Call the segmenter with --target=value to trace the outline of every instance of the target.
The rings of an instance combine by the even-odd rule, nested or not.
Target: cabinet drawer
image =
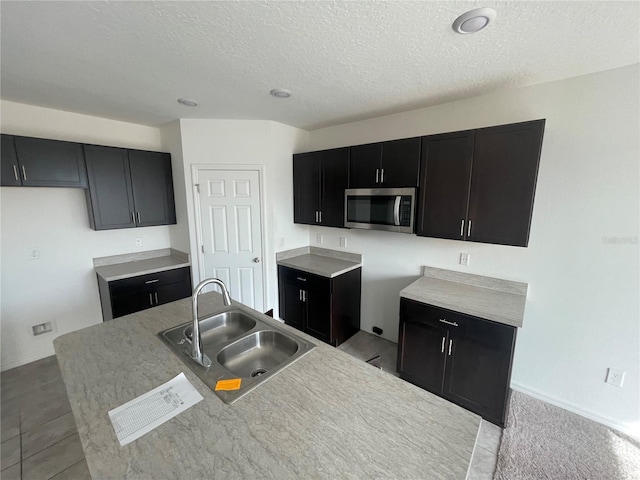
[[[446,310],[405,298],[401,298],[400,307],[400,314],[401,318],[420,324],[429,325],[439,325],[443,327],[447,325],[443,322],[439,322],[440,319],[448,321],[445,314]]]
[[[125,279],[109,282],[109,286],[111,297],[115,297],[130,294],[137,290],[144,290],[174,283],[183,282],[189,283],[189,273],[190,267],[183,267],[181,268],[168,270],[151,274],[142,275]]]
[[[279,266],[280,273],[283,279],[287,280],[289,283],[294,284],[300,288],[304,289],[308,287],[309,283],[325,277],[319,277],[319,276],[302,271],[287,267]]]

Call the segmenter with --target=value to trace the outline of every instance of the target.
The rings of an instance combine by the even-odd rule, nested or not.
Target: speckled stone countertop
[[[94,259],[94,271],[107,282],[152,273],[189,266],[190,266],[189,255],[172,249],[153,250],[152,251],[98,258]]]
[[[424,276],[401,291],[400,296],[406,298],[439,307],[491,320],[516,327],[522,327],[528,286],[526,283],[510,281],[429,267],[424,267]]]
[[[361,267],[362,265],[362,255],[352,253],[314,247],[303,247],[297,249],[276,253],[277,264],[325,277],[332,278]]]
[[[184,299],[58,337],[54,344],[91,475],[97,479],[172,479],[205,478],[209,479],[396,478],[466,479],[480,424],[480,417],[284,325],[279,325],[317,344],[316,348],[265,382],[234,404],[226,405],[210,390],[156,336],[157,332],[190,320],[190,299]],[[120,446],[106,412],[170,380],[182,371],[205,399],[129,445]],[[209,293],[202,296],[200,314],[215,313],[224,309],[219,293]],[[266,322],[276,322],[262,315]]]

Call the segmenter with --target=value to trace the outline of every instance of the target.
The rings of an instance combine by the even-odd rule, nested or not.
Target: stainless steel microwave
[[[345,227],[410,233],[414,233],[414,217],[416,197],[416,188],[382,188],[378,189],[345,189]]]

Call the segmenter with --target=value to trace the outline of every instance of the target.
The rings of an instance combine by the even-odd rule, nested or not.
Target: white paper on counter
[[[110,418],[116,434],[121,446],[126,445],[159,426],[202,400],[204,399],[188,380],[184,373],[180,374],[168,382],[108,412]]]

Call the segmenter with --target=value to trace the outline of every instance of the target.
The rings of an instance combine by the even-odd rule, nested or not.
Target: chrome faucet
[[[227,287],[221,280],[214,278],[210,278],[204,280],[198,284],[194,290],[192,298],[193,320],[190,357],[197,363],[207,368],[211,366],[211,360],[203,353],[202,348],[201,337],[199,328],[198,311],[198,297],[202,289],[209,284],[214,283],[220,287],[222,293],[225,306],[230,306],[232,303]]]

